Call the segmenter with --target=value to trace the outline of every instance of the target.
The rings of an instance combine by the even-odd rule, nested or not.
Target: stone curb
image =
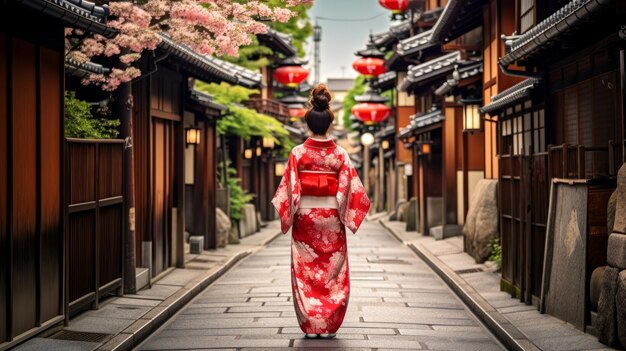
[[[378,222],[394,237],[399,241],[413,250],[417,256],[424,260],[435,273],[441,277],[444,281],[464,303],[489,329],[508,350],[524,351],[529,350],[541,350],[531,341],[516,327],[501,314],[490,304],[471,286],[462,278],[434,255],[423,245],[406,242],[400,239],[397,233],[382,221]]]
[[[229,259],[221,266],[213,269],[189,282],[182,288],[149,311],[134,323],[115,336],[103,345],[99,346],[96,350],[110,351],[129,350],[138,345],[146,339],[173,316],[183,307],[212,283],[224,274],[237,263],[255,251],[256,250],[246,250],[239,253]],[[280,233],[278,233],[264,242],[260,247],[264,246],[276,238]]]

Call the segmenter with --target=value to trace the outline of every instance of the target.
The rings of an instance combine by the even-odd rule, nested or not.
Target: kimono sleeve
[[[299,179],[297,161],[292,151],[289,157],[282,179],[272,200],[272,203],[276,209],[280,217],[281,223],[281,232],[286,233],[292,225],[295,212],[298,210],[301,193],[301,189]]]
[[[357,231],[368,212],[370,207],[370,201],[367,195],[364,187],[347,153],[344,153],[344,160],[342,165],[338,174],[338,186],[337,197],[339,217],[342,223],[346,226],[354,233]]]

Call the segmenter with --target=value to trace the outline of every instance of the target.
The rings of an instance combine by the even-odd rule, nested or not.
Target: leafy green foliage
[[[365,92],[364,76],[360,75],[355,79],[354,85],[347,93],[347,94],[343,101],[343,107],[344,115],[343,113],[344,123],[344,127],[349,130],[353,129],[352,128],[352,122],[350,121],[351,111],[352,107],[358,103],[355,99],[356,96],[361,95]]]
[[[497,268],[501,270],[502,260],[502,249],[501,247],[499,238],[494,238],[489,242],[490,254],[487,260],[496,262]]]
[[[119,134],[118,129],[120,124],[120,120],[108,118],[103,111],[108,111],[105,109],[100,109],[97,113],[100,117],[95,116],[89,103],[76,98],[76,93],[73,91],[65,91],[65,137],[95,139],[109,139],[118,137]]]
[[[243,190],[240,184],[241,180],[236,177],[237,173],[236,170],[229,165],[227,168],[228,180],[228,187],[230,191],[230,219],[233,221],[238,221],[241,219],[243,206],[251,201],[255,197],[244,190]]]
[[[285,23],[282,23],[274,21],[268,24],[272,28],[278,31],[292,36],[292,44],[296,50],[299,57],[304,57],[306,54],[304,47],[307,40],[313,33],[313,27],[307,12],[311,5],[300,5],[290,9],[298,14]],[[252,43],[239,49],[239,57],[230,57],[226,56],[221,58],[231,62],[250,69],[258,69],[266,66],[271,63],[267,57],[273,54],[272,50],[260,44],[255,36]],[[284,6],[283,0],[266,0],[264,3],[270,7]]]
[[[282,123],[270,116],[265,115],[244,106],[240,104],[249,98],[251,94],[258,93],[258,91],[238,86],[232,86],[223,82],[221,84],[211,83],[207,83],[196,81],[196,89],[212,95],[218,103],[228,106],[228,113],[217,122],[217,130],[219,134],[227,134],[236,135],[247,139],[253,136],[266,137],[270,137],[287,152],[294,146],[293,141],[289,137],[289,132],[283,128]]]

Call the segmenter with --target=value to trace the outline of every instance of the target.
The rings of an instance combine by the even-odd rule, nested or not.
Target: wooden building
[[[615,187],[616,170],[623,164],[624,116],[624,41],[620,38],[616,29],[625,12],[618,1],[543,1],[537,4],[520,2],[522,11],[516,12],[502,1],[490,5],[509,12],[514,21],[500,26],[508,28],[503,34],[518,33],[493,43],[502,49],[498,64],[504,74],[525,79],[521,82],[495,95],[483,109],[495,122],[500,162],[499,166],[503,252],[503,283],[512,293],[528,303],[538,304],[541,297],[545,240],[548,211],[550,184],[565,179],[577,179],[586,185],[587,201],[582,207],[592,214],[582,235],[587,251],[580,259],[586,270],[581,279],[588,288],[591,272],[597,267],[606,264],[606,247],[607,243],[606,212],[608,198]],[[585,292],[585,324],[590,325],[589,296]]]
[[[67,259],[69,250],[66,229],[68,224],[64,217],[66,201],[63,182],[67,175],[63,166],[65,157],[63,120],[64,110],[64,28],[69,26],[108,36],[113,34],[104,24],[108,12],[106,8],[86,2],[32,0],[28,1],[8,1],[0,5],[0,79],[3,83],[0,93],[0,267],[0,349],[9,348],[36,334],[61,323],[68,317]]]
[[[133,84],[134,106],[133,110],[135,179],[135,201],[136,255],[138,267],[150,267],[150,276],[153,280],[174,266],[183,266],[185,230],[194,236],[204,236],[204,249],[216,248],[217,135],[215,123],[224,107],[212,101],[211,97],[193,90],[194,78],[209,82],[227,82],[252,88],[260,85],[260,78],[257,74],[216,58],[200,55],[187,47],[173,43],[170,39],[164,36],[160,47],[146,65],[153,69],[153,73]],[[188,133],[197,133],[197,144],[186,142]]]

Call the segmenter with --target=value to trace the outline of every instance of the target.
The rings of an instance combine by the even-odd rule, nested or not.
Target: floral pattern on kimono
[[[303,332],[311,334],[335,333],[342,324],[347,308],[350,290],[349,269],[345,226],[355,234],[370,209],[370,201],[346,151],[330,140],[319,140],[308,138],[305,143],[294,148],[290,154],[282,180],[272,201],[280,216],[282,233],[286,233],[292,227],[291,266],[291,275],[293,300],[298,322]],[[298,208],[302,196],[320,195],[336,197],[337,208]],[[336,186],[332,191],[326,181],[320,181],[318,189],[309,184],[303,185],[304,175],[312,172],[321,172],[336,175]]]

